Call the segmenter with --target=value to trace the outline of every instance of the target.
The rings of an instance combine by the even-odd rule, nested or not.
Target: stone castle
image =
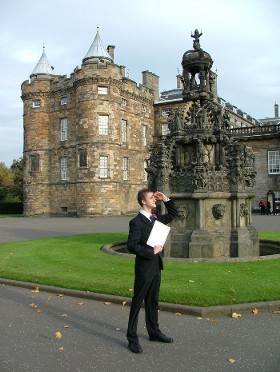
[[[22,83],[22,98],[24,106],[24,158],[25,162],[24,179],[24,216],[41,215],[70,215],[85,216],[126,214],[138,210],[136,194],[139,189],[147,185],[147,170],[150,155],[149,148],[153,143],[169,133],[168,116],[183,105],[182,94],[182,75],[177,75],[177,89],[159,94],[159,77],[150,71],[143,71],[142,84],[138,84],[127,77],[125,67],[114,63],[115,46],[110,45],[105,49],[97,29],[96,37],[82,61],[81,67],[76,67],[69,77],[54,74],[53,67],[49,64],[44,48],[41,58],[27,81]],[[228,115],[228,124],[231,128],[240,127],[249,127],[255,125],[255,119],[227,109]],[[221,99],[217,96],[217,75],[210,71],[210,82],[214,100],[221,103]]]

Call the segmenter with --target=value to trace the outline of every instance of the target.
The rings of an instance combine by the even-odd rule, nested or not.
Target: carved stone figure
[[[221,204],[215,204],[214,206],[213,204],[212,212],[215,219],[222,219],[224,215],[225,211],[225,205]]]

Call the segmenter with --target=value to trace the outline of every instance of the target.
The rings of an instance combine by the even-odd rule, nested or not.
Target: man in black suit
[[[145,314],[146,326],[149,336],[149,340],[169,343],[173,342],[173,339],[165,335],[160,331],[158,321],[158,302],[161,278],[161,271],[163,268],[162,254],[163,256],[163,247],[158,245],[151,247],[146,244],[153,226],[153,218],[151,214],[153,209],[156,208],[156,201],[163,201],[167,209],[168,213],[157,217],[158,221],[167,225],[178,214],[174,202],[166,197],[162,192],[154,192],[147,188],[139,191],[137,197],[138,202],[142,208],[137,216],[130,221],[129,226],[129,234],[127,244],[128,250],[136,255],[135,262],[135,271],[134,294],[131,304],[127,333],[128,346],[129,350],[135,353],[142,353],[142,349],[139,343],[137,333],[138,315],[143,302],[145,300]]]

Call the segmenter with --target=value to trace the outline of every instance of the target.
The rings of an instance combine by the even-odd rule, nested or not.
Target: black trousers
[[[138,342],[137,329],[138,321],[138,317],[140,309],[145,300],[145,316],[146,326],[149,336],[155,336],[160,333],[158,321],[158,304],[159,292],[161,280],[161,270],[159,269],[157,274],[149,278],[142,278],[136,277],[134,285],[134,295],[131,303],[130,314],[128,324],[127,334],[127,338],[129,342]]]

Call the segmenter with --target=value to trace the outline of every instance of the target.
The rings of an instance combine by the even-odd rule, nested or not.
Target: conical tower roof
[[[98,28],[97,27],[97,32],[93,42],[91,46],[83,60],[83,62],[90,59],[95,58],[100,58],[109,60],[112,62],[114,61],[104,46],[100,37]]]
[[[50,65],[48,61],[47,57],[45,53],[45,47],[43,47],[43,52],[38,62],[31,75],[44,74],[52,74],[52,72],[53,68]]]

